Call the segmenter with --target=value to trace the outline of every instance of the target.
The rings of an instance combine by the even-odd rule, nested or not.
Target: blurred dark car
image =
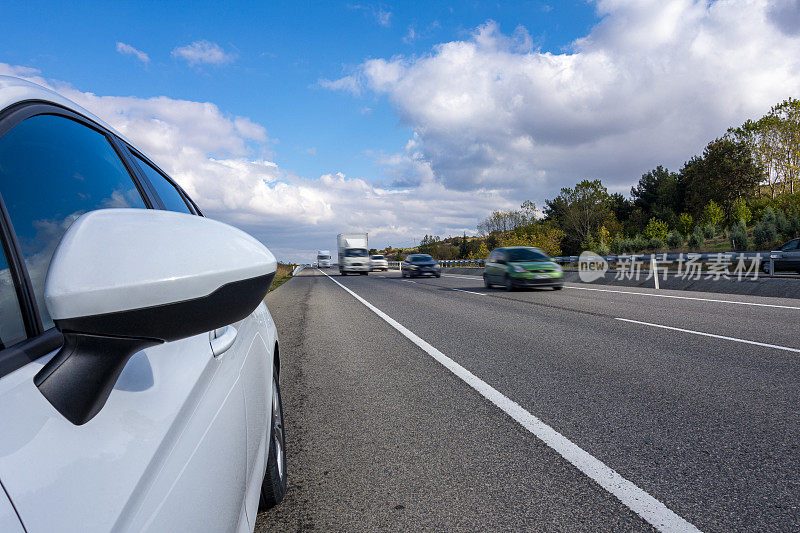
[[[430,255],[424,254],[411,254],[401,264],[401,277],[415,277],[429,275],[437,277],[441,277],[441,266]]]
[[[796,271],[800,274],[800,238],[796,238],[787,242],[771,253],[774,259],[774,267],[775,271]],[[770,264],[769,257],[762,258],[761,268],[764,273],[769,273]]]

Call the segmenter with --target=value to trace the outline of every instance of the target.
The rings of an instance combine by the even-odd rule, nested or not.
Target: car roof
[[[36,102],[53,104],[65,108],[83,116],[109,131],[140,152],[145,153],[129,140],[97,116],[83,107],[54,91],[38,84],[12,76],[0,75],[0,112],[18,103],[27,102]]]

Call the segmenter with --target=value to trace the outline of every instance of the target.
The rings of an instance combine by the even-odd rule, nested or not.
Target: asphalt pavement
[[[484,287],[480,278],[458,275],[407,280],[392,272],[346,277],[313,269],[301,273],[266,298],[278,326],[282,359],[281,381],[287,435],[289,487],[284,504],[260,516],[255,530],[440,530],[625,531],[696,528],[706,531],[787,531],[800,529],[800,307],[798,300],[630,288],[569,285],[560,291],[540,290],[509,293]]]

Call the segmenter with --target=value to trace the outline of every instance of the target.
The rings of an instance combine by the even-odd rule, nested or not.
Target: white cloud
[[[354,95],[361,95],[361,84],[356,76],[348,75],[336,80],[322,79],[319,80],[319,85],[324,88],[332,90],[340,90],[348,92]]]
[[[142,62],[149,65],[150,59],[148,54],[139,50],[128,44],[121,42],[116,42],[116,51],[122,54],[132,55]]]
[[[391,23],[392,12],[380,5],[376,5],[348,4],[347,7],[352,10],[360,10],[370,14],[374,19],[377,24],[383,27],[390,27]]]
[[[770,106],[789,96],[797,97],[800,86],[800,30],[785,23],[799,15],[796,1],[705,0],[600,0],[595,4],[602,21],[563,53],[551,53],[533,49],[532,40],[522,26],[507,36],[491,20],[481,26],[467,39],[439,44],[424,56],[368,59],[348,79],[346,90],[354,95],[367,90],[387,96],[405,123],[416,131],[402,155],[429,163],[435,179],[448,188],[466,191],[481,188],[511,190],[514,198],[541,200],[584,177],[599,177],[618,191],[626,191],[641,173],[661,163],[675,169],[729,127],[764,114]]]
[[[220,65],[232,62],[236,58],[235,54],[225,52],[218,44],[204,40],[197,40],[188,45],[177,47],[171,51],[172,56],[186,61],[192,66],[203,64],[216,65]]]
[[[315,249],[333,248],[336,233],[352,231],[368,231],[374,247],[410,245],[412,237],[418,238],[426,233],[451,234],[474,231],[474,215],[507,203],[498,191],[459,192],[449,190],[428,178],[417,187],[405,190],[379,186],[361,178],[346,177],[342,172],[327,173],[315,179],[297,176],[254,154],[269,151],[270,140],[264,127],[244,117],[231,117],[211,103],[172,99],[167,97],[146,98],[101,96],[79,90],[66,83],[45,79],[35,69],[0,64],[0,73],[24,78],[53,89],[99,116],[134,143],[185,188],[207,215],[241,227],[266,243],[279,258],[289,260],[310,260]],[[402,157],[397,165],[410,165],[409,172],[431,176],[427,164]]]

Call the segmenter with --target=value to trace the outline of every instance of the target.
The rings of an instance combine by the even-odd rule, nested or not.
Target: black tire
[[[763,273],[768,274],[769,274],[769,262],[762,262],[761,265],[761,269]]]
[[[368,275],[368,272],[367,271],[363,271],[359,273],[362,275]]]
[[[285,446],[285,435],[283,421],[282,404],[279,383],[277,377],[277,369],[273,366],[273,388],[269,453],[265,475],[262,483],[259,504],[259,511],[265,511],[280,503],[284,498],[287,487],[287,480]]]
[[[439,273],[435,274],[435,276],[436,278],[440,278],[442,276],[440,275],[442,274]]]
[[[340,275],[342,276],[346,276],[348,274],[344,271],[340,271]]]
[[[559,291],[557,290],[562,290],[563,287],[561,286],[555,286],[554,285],[553,290]]]
[[[505,289],[507,292],[511,292],[515,290],[513,283],[513,282],[510,276],[506,275],[505,280]]]
[[[492,288],[492,284],[490,283],[486,274],[483,274],[483,279],[485,287],[486,288]]]

